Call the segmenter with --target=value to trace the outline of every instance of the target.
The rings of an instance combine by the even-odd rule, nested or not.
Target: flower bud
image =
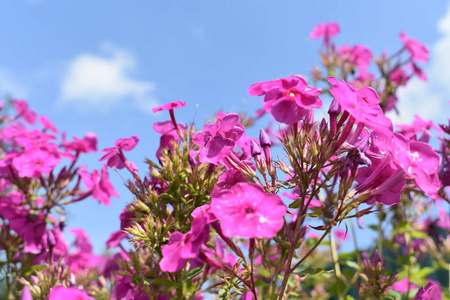
[[[261,129],[260,131],[260,135],[259,140],[260,138],[260,143],[261,147],[270,147],[272,144],[267,134],[264,130],[265,129]]]
[[[50,249],[54,247],[56,244],[56,240],[54,235],[52,231],[48,231],[47,234],[47,242],[48,246]]]
[[[330,105],[328,112],[329,115],[334,115],[336,116],[340,114],[341,110],[341,108],[337,100],[335,99],[334,98]]]
[[[261,155],[262,153],[261,149],[260,148],[256,142],[252,139],[251,142],[250,149],[252,157],[254,157],[258,155]]]

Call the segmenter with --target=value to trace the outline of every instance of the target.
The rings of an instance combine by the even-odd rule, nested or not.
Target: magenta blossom
[[[417,186],[420,189],[431,197],[438,198],[438,191],[440,187],[440,182],[437,173],[439,166],[439,156],[430,145],[422,142],[414,141],[410,141],[405,137],[398,133],[394,133],[394,149],[392,155],[395,159],[395,163],[400,166],[407,175],[413,178]]]
[[[96,133],[89,132],[84,135],[83,139],[76,138],[78,137],[73,137],[73,142],[69,142],[65,141],[62,142],[62,146],[66,148],[68,150],[70,150],[81,153],[88,153],[92,152],[97,151],[97,143],[98,141]]]
[[[206,125],[203,132],[198,133],[193,139],[193,142],[197,145],[201,147],[199,151],[199,158],[200,162],[207,162],[215,164],[219,164],[219,161],[230,154],[239,138],[244,134],[244,127],[239,122],[239,115],[231,113],[229,113],[220,118],[217,124]]]
[[[162,157],[162,149],[167,148],[173,150],[173,144],[172,146],[173,141],[179,142],[180,138],[174,125],[173,126],[173,122],[169,120],[169,121],[162,122],[158,122],[154,123],[153,128],[153,130],[157,133],[163,134],[160,138],[160,145],[157,151],[156,152],[156,156],[158,159]],[[179,123],[177,124],[178,128],[183,131],[185,130],[185,126],[183,124]]]
[[[328,22],[330,23],[325,23],[319,24],[314,27],[312,33],[311,31],[310,36],[313,40],[314,39],[324,38],[324,43],[327,47],[328,46],[330,38],[337,35],[340,31],[340,28],[338,24],[334,22]]]
[[[44,174],[49,174],[53,169],[62,159],[56,154],[51,152],[41,150],[36,148],[29,151],[23,152],[15,157],[12,161],[12,165],[18,172],[19,177],[26,177],[37,178]]]
[[[284,215],[288,209],[279,196],[272,194],[266,194],[262,188],[256,184],[244,183],[237,183],[232,188],[220,191],[218,194],[212,195],[211,208],[216,217],[220,220],[222,230],[225,236],[230,237],[234,236],[248,238],[273,238],[282,227],[284,220]]]
[[[95,300],[94,298],[89,296],[82,290],[75,288],[71,287],[57,286],[52,288],[49,294],[49,300],[72,300],[70,299],[77,300]]]
[[[400,38],[405,48],[410,56],[412,62],[428,62],[429,51],[428,47],[416,40],[408,37],[405,32],[402,31],[400,34]]]
[[[45,116],[41,115],[40,117],[39,115],[39,120],[41,124],[44,129],[47,129],[55,133],[58,133],[58,131],[52,122]]]
[[[357,122],[361,122],[371,129],[381,132],[386,136],[392,136],[392,121],[384,115],[380,105],[379,107],[380,100],[377,93],[373,88],[365,87],[358,90],[353,86],[344,81],[340,82],[333,77],[329,76],[328,80],[332,85],[330,88],[330,92],[341,106],[342,110],[347,111]]]
[[[321,89],[312,88],[308,86],[306,80],[300,76],[296,75],[291,77],[269,81],[256,83],[250,86],[248,93],[252,96],[265,96],[263,102],[265,110],[271,114],[276,121],[287,124],[292,124],[299,121],[308,114],[308,109],[313,108],[320,108],[322,105],[322,100],[317,96],[321,93]]]
[[[97,200],[101,203],[107,206],[111,205],[110,197],[114,197],[118,198],[119,196],[118,194],[109,180],[107,168],[107,164],[104,164],[100,173],[96,170],[94,170],[91,175],[86,169],[86,165],[80,166],[78,173],[81,177],[85,186],[89,189],[92,197]]]
[[[338,50],[341,55],[341,56],[345,57],[348,61],[354,64],[358,67],[365,69],[370,65],[372,54],[369,48],[365,46],[357,44],[358,45],[352,46],[354,47],[349,47],[345,45],[341,46]]]
[[[12,100],[13,105],[17,113],[18,117],[22,117],[25,121],[32,125],[36,122],[36,113],[33,111],[29,109],[28,104],[25,100]]]
[[[186,102],[178,100],[178,101],[171,102],[154,108],[152,110],[153,113],[160,111],[168,110],[172,110],[176,108],[186,107]]]
[[[115,147],[106,148],[98,152],[106,153],[103,157],[98,160],[100,161],[107,160],[107,165],[112,168],[115,167],[121,169],[125,167],[126,160],[123,154],[123,151],[131,151],[137,145],[139,141],[139,137],[135,135],[131,136],[133,137],[127,138],[121,138],[116,140],[114,144]]]
[[[201,214],[193,219],[191,230],[184,234],[180,232],[174,232],[171,236],[168,244],[163,246],[162,249],[163,258],[160,262],[160,267],[163,272],[174,272],[183,268],[187,264],[188,259],[192,259],[197,257],[200,251],[201,246],[209,240],[209,227],[206,216]]]

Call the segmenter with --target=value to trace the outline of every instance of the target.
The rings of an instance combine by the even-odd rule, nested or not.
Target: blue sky
[[[341,33],[335,41],[351,45],[358,43],[371,47],[376,56],[385,50],[391,53],[402,46],[398,37],[401,30],[431,47],[430,63],[424,67],[430,79],[427,85],[419,82],[401,92],[401,107],[406,112],[399,120],[411,120],[414,113],[423,112],[426,117],[445,121],[450,109],[444,106],[450,98],[450,14],[447,1],[368,1],[194,1],[85,1],[15,0],[0,3],[0,97],[10,95],[28,100],[32,109],[49,117],[59,129],[66,131],[68,135],[82,137],[87,131],[95,132],[99,137],[99,149],[112,146],[115,139],[136,134],[141,138],[140,144],[128,157],[139,165],[143,176],[145,167],[142,162],[145,156],[153,158],[160,138],[152,131],[152,123],[169,118],[164,112],[154,115],[149,112],[156,105],[177,100],[187,101],[187,107],[177,112],[179,121],[191,122],[196,112],[196,123],[200,125],[218,110],[253,113],[260,105],[258,99],[248,96],[246,89],[255,82],[285,77],[294,74],[308,75],[313,65],[319,62],[316,51],[321,42],[309,39],[310,30],[318,23],[337,21],[341,27]],[[95,242],[96,250],[101,251],[108,234],[119,227],[118,216],[124,205],[132,200],[118,175],[111,172],[110,177],[120,193],[120,199],[114,199],[111,207],[104,207],[89,199],[69,208],[68,226],[85,228]],[[89,163],[91,168],[100,168],[100,154],[92,154],[84,162]]]

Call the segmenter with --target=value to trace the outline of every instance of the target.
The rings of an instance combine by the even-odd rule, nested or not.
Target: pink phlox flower
[[[200,162],[209,162],[217,165],[222,158],[229,155],[234,147],[237,140],[244,134],[244,127],[239,122],[239,114],[229,113],[218,120],[218,123],[204,126],[204,131],[195,135],[192,142],[201,147],[199,151],[199,158]]]
[[[186,106],[186,102],[178,100],[179,101],[176,101],[164,104],[160,106],[153,108],[152,111],[154,113],[160,111],[169,110],[177,108],[185,107]]]
[[[73,137],[73,142],[63,141],[61,144],[65,149],[69,151],[73,151],[77,153],[88,153],[97,151],[97,145],[98,139],[96,134],[88,131],[82,139],[76,138],[78,137]]]
[[[266,194],[262,188],[256,184],[244,183],[238,183],[229,189],[223,190],[216,195],[212,195],[211,206],[213,212],[220,221],[222,230],[225,236],[230,237],[234,236],[248,238],[273,238],[283,225],[284,215],[288,209],[279,196],[272,194]]]
[[[450,231],[450,217],[448,214],[441,206],[437,205],[436,205],[438,209],[439,212],[438,217],[436,220],[437,225],[442,228],[448,231]]]
[[[95,300],[94,298],[87,295],[86,292],[77,288],[71,287],[58,286],[51,288],[49,295],[49,300]]]
[[[32,294],[31,293],[29,287],[25,285],[21,293],[21,295],[20,300],[33,300]]]
[[[405,137],[398,133],[394,133],[394,147],[392,155],[396,164],[401,167],[404,172],[409,176],[413,178],[418,188],[420,189],[429,196],[433,198],[439,198],[438,193],[440,186],[440,182],[437,173],[439,166],[439,156],[431,146],[425,143],[417,141],[410,141]]]
[[[286,78],[263,82],[256,83],[250,86],[248,93],[252,96],[264,96],[263,104],[266,111],[270,113],[276,121],[287,124],[292,124],[298,122],[308,114],[308,109],[319,108],[322,106],[322,101],[318,96],[323,91],[308,86],[306,80],[300,76],[298,75]]]
[[[103,157],[98,160],[100,161],[107,160],[107,165],[112,168],[121,169],[125,167],[123,160],[125,159],[123,155],[123,151],[130,151],[135,148],[139,141],[139,137],[135,135],[131,136],[133,137],[127,138],[121,138],[116,140],[113,147],[102,149],[104,150],[98,151],[101,153],[107,153]]]
[[[218,179],[218,183],[216,184],[211,192],[211,195],[216,194],[223,190],[229,189],[230,188],[234,185],[240,182],[244,183],[249,181],[239,172],[233,169],[228,169],[228,170],[221,174]]]
[[[90,174],[86,169],[86,165],[80,166],[78,170],[78,173],[82,179],[84,184],[86,188],[90,189],[92,198],[96,199],[101,203],[107,206],[111,204],[110,199],[112,197],[120,197],[109,180],[109,178],[106,164],[104,164],[102,168],[100,174],[96,169]]]
[[[219,259],[219,262],[223,264],[224,265],[228,265],[232,269],[237,261],[237,258],[232,254],[226,252],[227,248],[226,249],[226,244],[222,239],[218,238],[216,240],[215,247],[216,253]]]
[[[49,141],[54,140],[55,136],[48,134],[36,129],[32,130],[28,130],[22,129],[20,133],[15,138],[16,143],[22,147],[27,150],[29,149],[36,148],[46,149],[57,153],[57,146],[53,144],[49,144]]]
[[[76,249],[76,251],[81,252],[91,253],[93,249],[91,244],[90,241],[89,237],[83,229],[79,228],[71,228],[70,230],[69,228],[69,232],[73,234],[76,238],[74,242],[74,245]]]
[[[406,137],[411,140],[418,140],[423,142],[428,143],[432,135],[430,130],[433,128],[439,132],[443,132],[442,131],[439,126],[435,126],[431,120],[427,121],[423,120],[420,116],[416,115],[415,114],[413,124],[397,125],[395,126],[400,129],[399,133],[400,133]],[[420,138],[417,137],[417,134],[422,134]]]
[[[415,65],[414,63],[409,66],[412,70],[414,75],[418,77],[420,79],[425,82],[427,81],[427,76],[423,70],[416,64]]]
[[[168,148],[173,151],[173,144],[172,146],[173,141],[179,142],[180,138],[175,127],[174,128],[173,122],[169,120],[164,122],[157,122],[153,124],[153,129],[156,133],[163,134],[160,138],[160,145],[157,150],[156,155],[158,159],[162,157],[162,152],[161,152],[163,148]],[[183,133],[185,129],[185,124],[177,123],[178,127]]]
[[[368,47],[358,44],[354,45],[356,46],[349,47],[345,45],[342,45],[338,50],[341,56],[358,67],[364,69],[366,69],[370,64],[372,56],[372,52],[371,51]]]
[[[365,87],[371,85],[372,83],[375,79],[375,75],[371,72],[366,69],[360,68],[359,70],[358,68],[357,74],[353,81],[352,80],[351,84],[357,87]]]
[[[242,154],[240,156],[241,159],[248,159],[252,157],[251,152],[251,145],[252,141],[257,142],[255,138],[245,135],[245,133],[236,141],[236,145],[242,152]]]
[[[136,216],[132,213],[128,212],[128,207],[125,207],[119,216],[120,224],[120,229],[123,230],[124,230],[130,227],[134,222],[134,220],[133,220]]]
[[[335,36],[340,32],[340,28],[338,24],[334,22],[328,22],[330,23],[325,23],[319,24],[314,27],[312,32],[310,34],[310,38],[315,39],[323,38],[325,46],[328,46],[330,38],[334,37]]]
[[[24,151],[19,154],[12,159],[12,165],[17,171],[19,177],[24,177],[37,178],[44,174],[48,175],[54,168],[62,159],[56,153],[42,150],[37,148],[35,148],[28,151]]]
[[[119,230],[112,233],[106,243],[107,249],[113,248],[118,246],[121,242],[123,240],[127,238],[128,236],[129,235],[121,230]]]
[[[415,300],[442,300],[442,288],[440,284],[440,283],[430,279],[427,279],[428,284],[424,287],[421,287],[418,291],[414,299]]]
[[[92,253],[93,248],[88,236],[82,229],[77,228],[73,228],[69,230],[69,231],[76,236],[75,242],[72,245],[76,248],[70,252],[66,259],[70,269],[75,275],[79,273],[85,273],[92,269],[102,269],[106,261],[104,257],[96,255]]]
[[[59,132],[51,121],[46,116],[42,115],[38,117],[40,118],[39,119],[40,123],[44,129],[49,130],[55,133],[57,133]]]
[[[21,117],[22,118],[31,125],[34,125],[36,121],[36,117],[37,117],[35,112],[29,109],[28,104],[26,100],[12,100],[13,105],[17,113],[17,117]]]
[[[339,241],[345,241],[349,239],[349,237],[346,231],[342,230],[337,228],[337,229],[334,230],[334,234]]]
[[[399,86],[405,86],[409,79],[410,78],[405,71],[401,68],[396,68],[394,71],[389,74],[390,81],[395,84]]]
[[[388,180],[392,180],[392,184],[382,189],[384,190],[375,194],[373,198],[367,199],[366,204],[372,204],[376,201],[385,205],[394,205],[399,203],[401,198],[401,191],[404,185],[404,180],[403,176],[398,179],[394,178],[396,173],[403,172],[392,162],[390,158],[381,158],[371,157],[371,165],[367,167],[359,168],[355,181],[359,183],[357,187],[358,190],[363,191],[370,189],[375,189],[379,187],[383,184],[387,184]]]
[[[402,294],[406,294],[409,288],[411,291],[417,288],[418,287],[407,278],[409,277],[406,277],[402,279],[393,283],[391,287],[388,288],[390,291],[391,289],[398,292]]]
[[[373,88],[365,87],[358,90],[344,81],[340,82],[333,77],[329,76],[328,80],[332,86],[330,88],[330,92],[338,102],[343,110],[348,112],[357,122],[362,122],[369,128],[383,133],[388,136],[392,136],[392,121],[384,115],[380,105],[379,107],[380,100],[377,93]]]
[[[163,257],[160,263],[160,267],[163,272],[174,272],[183,268],[189,259],[195,258],[198,256],[201,246],[209,240],[209,226],[206,221],[206,216],[201,215],[193,219],[191,230],[184,234],[180,232],[173,232],[169,240],[169,244],[162,246],[162,251]]]
[[[22,211],[15,216],[9,219],[9,225],[23,240],[25,244],[24,252],[37,254],[41,252],[42,246],[42,242],[46,229],[46,224],[44,220],[44,216],[42,213],[38,215],[32,214],[26,211]]]
[[[205,204],[205,205],[198,207],[193,210],[191,215],[195,218],[200,217],[201,215],[205,217],[206,218],[205,221],[207,224],[210,224],[218,220],[217,219],[217,218],[212,211],[210,206],[209,204]]]
[[[416,40],[408,37],[404,31],[403,30],[400,34],[400,39],[402,42],[410,57],[412,62],[424,62],[424,63],[428,62],[429,51],[428,47]]]
[[[15,139],[19,136],[20,136],[25,132],[29,131],[29,129],[21,122],[15,122],[3,127],[0,131],[0,136],[3,142],[7,143],[14,144],[13,146],[16,147],[16,141]]]
[[[128,253],[127,253],[121,249],[119,249],[119,251],[113,255],[109,257],[105,264],[105,266],[103,270],[103,274],[106,278],[110,278],[116,275],[117,271],[119,271],[121,267],[119,266],[118,261],[122,261],[124,262],[130,259]]]

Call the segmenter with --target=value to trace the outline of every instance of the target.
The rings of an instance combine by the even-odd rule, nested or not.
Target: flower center
[[[256,211],[251,207],[247,207],[244,209],[245,213],[250,214],[252,214]]]

